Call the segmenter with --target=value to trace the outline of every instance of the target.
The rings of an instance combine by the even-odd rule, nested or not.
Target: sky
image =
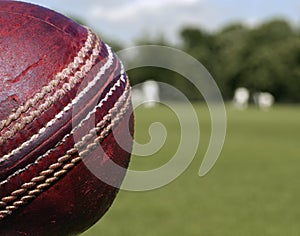
[[[221,27],[232,22],[240,21],[251,26],[256,25],[265,20],[276,17],[285,18],[300,27],[300,0],[250,0],[246,1],[240,0],[117,0],[48,0],[22,0],[45,6],[66,15],[77,17],[83,21],[91,28],[105,38],[128,45],[133,45],[138,40],[144,38],[156,39],[164,35],[166,39],[172,42],[178,42],[178,33],[182,27],[190,25],[200,27],[209,31],[216,31]]]

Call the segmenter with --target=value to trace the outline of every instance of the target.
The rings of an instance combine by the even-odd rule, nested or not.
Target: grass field
[[[199,168],[208,144],[210,128],[210,118],[204,105],[195,105],[200,120],[201,138],[198,152],[190,167],[180,177],[170,184],[162,188],[146,192],[133,192],[121,191],[109,212],[93,227],[82,236],[133,236],[137,235],[148,236],[161,236],[172,235],[195,236],[299,236],[300,230],[300,106],[278,106],[265,113],[253,107],[245,111],[238,111],[228,107],[227,111],[228,121],[228,131],[223,151],[216,165],[208,175],[202,178],[198,176]],[[164,123],[168,131],[168,138],[164,147],[156,154],[146,159],[133,156],[130,169],[142,170],[157,167],[167,161],[174,153],[178,144],[180,135],[178,131],[179,124],[174,114],[165,107],[161,106],[154,109],[147,110],[142,108],[136,111],[136,140],[143,143],[149,141],[148,130],[150,124],[156,120]]]

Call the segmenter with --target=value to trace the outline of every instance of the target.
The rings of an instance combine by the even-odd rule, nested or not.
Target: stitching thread
[[[34,97],[30,99],[26,102],[24,106],[19,107],[16,112],[9,115],[8,119],[0,122],[0,132],[4,127],[8,127],[15,119],[16,121],[20,117],[20,121],[14,124],[11,128],[1,135],[0,140],[0,146],[9,138],[10,138],[23,128],[35,118],[39,116],[59,99],[75,86],[75,84],[79,82],[81,78],[83,78],[92,67],[101,49],[100,46],[100,41],[98,37],[93,34],[89,29],[88,34],[85,44],[78,53],[77,57],[75,57],[73,62],[72,62],[61,72],[54,76],[54,78],[47,86],[43,87],[41,91],[34,95]],[[51,96],[44,101],[37,109],[32,111],[25,117],[21,117],[21,115],[34,106],[37,102],[41,100],[48,94],[52,92],[58,85],[62,80],[66,78],[74,72],[76,73],[70,78],[69,83],[65,83],[62,88],[58,90]],[[94,43],[96,38],[96,44],[90,57],[80,69],[79,71],[75,72],[84,61],[84,59]]]
[[[17,153],[23,148],[27,146],[35,139],[44,132],[47,128],[51,127],[54,123],[62,117],[64,113],[71,109],[82,97],[85,93],[85,91],[81,91],[78,96],[73,99],[66,107],[55,116],[52,120],[47,123],[45,127],[41,128],[37,134],[33,135],[30,139],[23,143],[20,146],[13,150],[9,153],[0,158],[0,163],[6,160]],[[110,48],[107,46],[109,53],[109,57],[107,61],[103,67],[102,66],[100,70],[96,77],[88,84],[87,88],[93,87],[96,83],[110,66],[112,65],[114,58],[113,54]]]
[[[0,163],[6,160],[12,155],[16,154],[21,149],[26,146],[33,140],[36,138],[45,131],[46,128],[51,127],[56,120],[61,118],[64,112],[65,112],[71,109],[72,105],[76,104],[83,95],[81,93],[71,102],[59,113],[50,121],[47,123],[46,127],[41,128],[38,133],[34,135],[27,141],[17,148],[13,150],[9,153],[0,158]],[[108,46],[109,55],[107,61],[103,67],[102,67],[97,75],[94,79],[94,80],[89,83],[89,86],[94,86],[95,84],[101,77],[108,68],[112,65],[113,59],[113,55],[111,50]],[[81,80],[77,78],[77,81],[73,81],[72,87],[76,85],[74,84],[77,83]],[[86,73],[87,73],[89,69],[85,72]],[[89,66],[92,67],[92,64]],[[56,91],[59,92],[59,91],[60,90]]]
[[[0,200],[0,207],[6,209],[0,211],[0,221],[9,215],[10,215],[21,206],[22,206],[34,199],[46,189],[77,165],[85,157],[98,146],[120,121],[124,115],[128,110],[131,99],[131,93],[128,79],[125,90],[113,107],[109,111],[107,115],[97,124],[95,128],[89,131],[89,134],[85,135],[80,142],[76,143],[73,148],[67,151],[67,154],[57,160],[57,162],[49,166],[47,170],[40,172],[39,176],[32,178],[31,181],[23,184],[20,189],[13,191],[10,196],[4,197]],[[101,132],[97,138],[82,151],[81,152],[77,149],[86,145],[88,141],[92,139],[96,133]],[[79,152],[77,157],[73,158],[69,163],[65,163],[77,152]],[[111,121],[109,125],[105,126],[109,120]]]
[[[6,184],[8,180],[16,175],[20,174],[26,170],[27,169],[34,165],[37,165],[39,161],[40,161],[44,158],[45,158],[57,147],[63,144],[69,137],[75,133],[77,129],[81,128],[84,122],[90,119],[91,115],[96,112],[97,109],[101,109],[101,108],[104,103],[104,102],[108,100],[109,96],[111,96],[113,91],[115,91],[117,86],[121,84],[117,83],[120,81],[126,82],[126,86],[124,94],[128,89],[129,84],[126,80],[122,80],[124,79],[124,72],[121,72],[122,76],[121,77],[114,85],[106,95],[92,111],[90,111],[88,115],[82,120],[80,122],[76,127],[74,127],[72,131],[64,137],[63,138],[60,142],[56,144],[54,149],[52,149],[48,150],[45,154],[38,158],[35,162],[28,165],[21,170],[18,170],[14,173],[7,177],[5,181],[0,182],[0,185]],[[104,116],[101,122],[105,124],[105,122],[109,122],[111,117],[107,116]],[[87,139],[86,135],[83,139]]]

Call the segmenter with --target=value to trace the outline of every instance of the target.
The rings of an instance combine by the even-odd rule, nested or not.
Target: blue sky
[[[228,23],[234,21],[241,21],[250,25],[255,25],[266,19],[277,17],[284,17],[300,27],[300,0],[256,0],[247,1],[237,0],[117,0],[110,0],[106,1],[100,0],[22,0],[35,3],[46,6],[62,13],[79,17],[84,21],[93,29],[105,37],[128,44],[134,44],[135,40],[142,37],[155,39],[163,34],[171,41],[176,42],[179,29],[183,26],[188,25],[194,25],[199,26],[208,30],[215,30]]]

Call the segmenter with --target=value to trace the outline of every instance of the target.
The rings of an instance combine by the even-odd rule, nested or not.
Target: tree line
[[[281,19],[275,19],[263,23],[255,27],[248,27],[240,23],[236,23],[228,25],[216,32],[209,32],[197,27],[187,27],[181,30],[180,35],[182,43],[180,48],[198,60],[206,67],[213,77],[218,85],[223,96],[227,100],[232,98],[236,88],[241,87],[245,87],[252,93],[263,91],[271,93],[275,98],[277,102],[300,102],[300,31],[291,25],[288,21]],[[156,68],[144,68],[130,71],[128,73],[133,84],[137,84],[149,79],[160,81],[176,86],[192,100],[197,100],[201,99],[201,94],[197,93],[193,85],[173,72]],[[150,44],[171,45],[163,39],[151,41],[143,40],[139,44]]]
[[[286,102],[293,103],[300,102],[300,28],[295,27],[288,21],[284,19],[273,19],[251,27],[241,23],[231,23],[214,32],[210,32],[198,27],[185,27],[179,33],[181,44],[175,46],[191,55],[203,64],[214,78],[225,100],[231,100],[237,87],[246,87],[251,93],[260,92],[269,92],[274,96],[277,102]],[[186,80],[176,73],[163,69],[148,67],[146,68],[132,70],[128,72],[132,85],[138,84],[149,79],[167,83],[180,89],[190,100],[201,100],[202,96],[191,83]],[[138,41],[137,44],[150,44],[175,47],[162,37],[156,40],[143,39]],[[123,48],[121,44],[106,40],[110,43],[115,51]]]

